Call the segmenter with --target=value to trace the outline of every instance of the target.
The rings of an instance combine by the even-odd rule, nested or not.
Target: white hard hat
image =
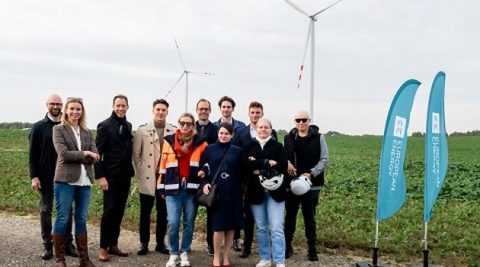
[[[310,180],[307,176],[303,176],[303,175],[293,179],[290,184],[290,186],[292,193],[299,196],[304,194],[308,192],[310,189],[312,185],[311,181]]]
[[[275,190],[279,188],[283,182],[283,179],[284,175],[282,174],[278,174],[278,172],[274,170],[270,172],[270,175],[264,175],[260,174],[259,177],[260,182],[263,187],[268,190],[271,191]],[[267,177],[270,176],[270,178]]]

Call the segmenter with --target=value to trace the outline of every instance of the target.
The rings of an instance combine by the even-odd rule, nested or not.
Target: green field
[[[326,138],[330,151],[330,163],[326,177],[326,185],[322,192],[318,213],[318,226],[319,248],[324,252],[347,253],[370,257],[374,241],[374,235],[377,181],[381,142],[381,137],[360,137],[337,136]],[[430,262],[447,266],[480,266],[480,136],[474,137],[449,137],[449,168],[444,186],[433,211],[433,217],[429,224],[429,236]],[[401,210],[393,217],[380,223],[379,247],[383,256],[404,263],[421,263],[423,232],[423,176],[424,138],[420,137],[409,138],[405,168],[407,179],[407,199]],[[0,209],[14,212],[20,214],[37,213],[38,197],[31,189],[28,168],[28,132],[19,130],[0,130]],[[133,230],[137,229],[139,214],[138,194],[134,193],[129,202],[124,225]],[[101,193],[95,186],[90,212],[90,222],[98,224],[101,214]],[[203,231],[204,213],[200,212],[198,221],[197,230]],[[301,230],[296,234],[297,244],[305,244]],[[298,228],[303,229],[303,225],[300,221]]]

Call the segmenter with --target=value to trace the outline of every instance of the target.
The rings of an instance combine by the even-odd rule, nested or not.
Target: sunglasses
[[[193,123],[188,121],[189,122],[183,121],[179,121],[179,125],[183,127],[185,127],[183,126],[189,127],[193,126]]]
[[[309,119],[307,118],[297,118],[299,119],[295,119],[296,124],[297,123],[302,123],[300,122],[304,123],[307,123]]]

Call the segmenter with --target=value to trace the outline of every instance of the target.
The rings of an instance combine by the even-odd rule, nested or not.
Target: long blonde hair
[[[63,124],[69,125],[71,126],[67,112],[69,104],[72,103],[79,103],[82,107],[82,114],[78,122],[79,126],[83,129],[89,129],[87,128],[86,119],[86,114],[85,109],[82,98],[73,97],[69,97],[66,101],[63,112],[61,120],[62,125]]]

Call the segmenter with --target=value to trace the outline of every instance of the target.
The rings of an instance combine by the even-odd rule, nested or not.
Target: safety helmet
[[[310,180],[307,176],[303,176],[303,175],[293,179],[290,184],[290,188],[293,194],[300,196],[308,192],[310,189],[312,185],[311,181]]]
[[[273,170],[267,171],[268,172],[263,171],[260,173],[259,178],[261,185],[266,189],[270,191],[271,191],[275,190],[279,188],[283,182],[283,178],[284,176],[283,174],[279,174],[276,170],[272,169]]]

